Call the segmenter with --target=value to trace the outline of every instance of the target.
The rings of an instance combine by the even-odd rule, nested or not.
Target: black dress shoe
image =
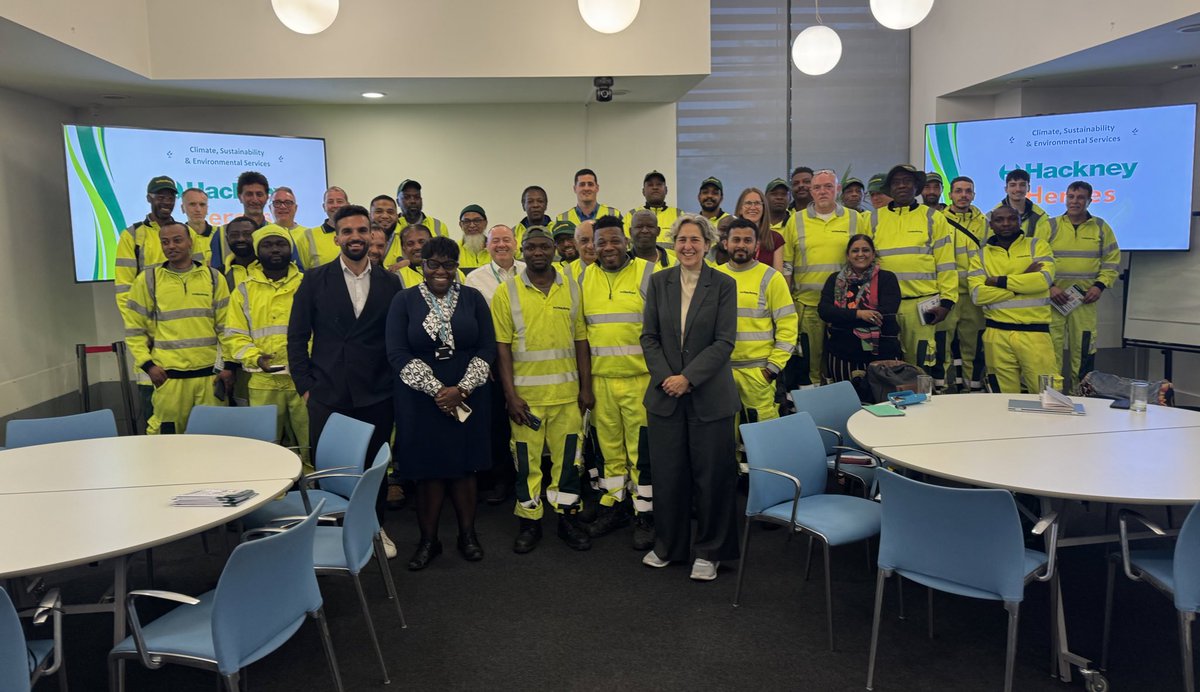
[[[601,506],[596,519],[591,523],[587,525],[586,531],[591,538],[601,537],[617,529],[627,526],[630,522],[630,517],[621,506]]]
[[[532,551],[540,540],[543,534],[540,520],[533,519],[521,518],[519,526],[519,532],[514,542],[513,551],[519,554],[524,554]]]
[[[653,517],[653,513],[642,513],[634,516],[633,521],[633,534],[632,547],[636,550],[641,551],[645,551],[654,547],[656,538],[656,534]]]
[[[557,530],[558,536],[572,549],[580,551],[590,550],[591,541],[587,532],[576,516],[572,515],[560,515]]]
[[[440,541],[436,540],[421,540],[409,561],[407,566],[410,571],[418,571],[424,569],[434,557],[442,553],[442,545]]]
[[[458,548],[464,559],[468,561],[478,561],[482,560],[484,556],[484,552],[473,529],[458,536],[457,544]]]

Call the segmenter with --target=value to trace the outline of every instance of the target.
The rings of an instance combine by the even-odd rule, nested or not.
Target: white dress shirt
[[[493,297],[499,286],[525,269],[525,263],[519,260],[515,260],[513,266],[508,269],[502,268],[493,261],[470,272],[467,276],[465,284],[480,291],[490,306]]]
[[[357,275],[347,266],[343,257],[338,257],[340,262],[347,289],[353,306],[355,317],[358,318],[364,308],[369,292],[371,268],[369,262],[366,268],[361,274]]]

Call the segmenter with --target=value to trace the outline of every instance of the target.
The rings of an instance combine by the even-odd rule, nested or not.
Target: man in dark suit
[[[648,413],[648,434],[653,477],[657,538],[656,546],[642,561],[653,568],[688,559],[692,549],[691,515],[694,503],[697,523],[694,547],[696,556],[691,578],[705,581],[714,579],[719,561],[738,559],[735,503],[737,467],[734,455],[734,417],[741,405],[729,361],[737,333],[736,282],[703,263],[715,240],[715,231],[704,219],[687,214],[681,215],[672,228],[679,265],[653,275],[646,299],[641,343],[651,379],[644,400]]]
[[[370,213],[359,205],[346,205],[334,215],[336,238],[341,252],[336,260],[307,270],[294,298],[288,329],[288,362],[296,389],[306,400],[310,423],[310,442],[315,455],[317,442],[329,417],[336,412],[375,426],[365,462],[369,462],[391,436],[394,422],[392,372],[386,356],[385,322],[393,298],[402,288],[397,276],[369,262]],[[384,533],[385,550],[391,558],[396,550]],[[385,487],[381,487],[377,510],[381,520]]]

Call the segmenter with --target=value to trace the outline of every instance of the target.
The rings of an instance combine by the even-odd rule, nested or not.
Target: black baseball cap
[[[700,189],[711,186],[715,187],[723,193],[723,186],[722,181],[715,177],[710,176],[702,181],[700,185]]]
[[[152,194],[159,191],[169,189],[177,192],[178,188],[176,182],[169,176],[161,175],[163,176],[157,176],[150,180],[147,186],[147,193]]]

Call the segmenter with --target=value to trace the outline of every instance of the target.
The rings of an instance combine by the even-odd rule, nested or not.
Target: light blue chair
[[[809,413],[798,413],[777,419],[740,426],[749,466],[749,491],[746,508],[747,519],[743,536],[742,551],[733,606],[738,606],[748,556],[751,524],[756,521],[782,525],[821,542],[824,548],[825,589],[830,650],[834,648],[830,567],[830,547],[866,540],[878,534],[880,529],[880,506],[876,503],[859,497],[825,494],[828,474],[825,447]]]
[[[245,527],[262,527],[277,521],[309,514],[316,502],[324,500],[323,517],[338,517],[345,513],[350,497],[365,465],[367,450],[375,426],[335,412],[330,416],[318,440],[315,459],[316,472],[300,478],[298,491],[289,491],[284,498],[267,504],[242,519]]]
[[[308,616],[316,620],[337,690],[343,689],[312,563],[314,532],[321,507],[320,503],[314,512],[290,529],[264,530],[272,535],[242,543],[232,552],[215,589],[195,598],[174,592],[142,590],[129,592],[126,603],[132,635],[116,645],[109,654],[110,690],[124,691],[124,661],[137,658],[150,670],[172,663],[218,672],[230,692],[238,692],[242,669],[278,649],[298,630]],[[147,625],[141,625],[136,607],[138,597],[160,598],[182,604]]]
[[[1018,509],[1012,494],[1007,490],[952,488],[926,484],[883,470],[876,476],[881,495],[882,521],[867,687],[872,689],[883,596],[886,580],[894,574],[942,592],[975,598],[1003,601],[1009,616],[1004,690],[1011,690],[1016,649],[1019,608],[1027,583],[1055,579],[1054,558],[1057,542],[1057,516],[1053,514],[1038,522],[1033,531],[1037,536],[1049,531],[1046,553],[1025,548]],[[1057,593],[1057,581],[1052,587]]]
[[[113,437],[119,436],[113,412],[107,408],[95,411],[67,416],[33,419],[11,420],[7,423],[5,431],[5,443],[7,448],[15,448],[69,441]]]
[[[0,690],[15,692],[27,692],[40,678],[58,672],[60,690],[68,690],[62,652],[62,605],[58,589],[53,589],[47,593],[37,608],[24,614],[32,616],[35,625],[43,624],[47,618],[52,618],[53,639],[35,640],[26,640],[18,614],[7,592],[0,587]]]
[[[1192,625],[1200,608],[1200,509],[1192,508],[1179,533],[1173,548],[1153,550],[1130,550],[1128,524],[1129,519],[1136,520],[1157,536],[1164,537],[1169,533],[1135,511],[1123,509],[1119,512],[1119,531],[1121,552],[1110,556],[1107,585],[1102,654],[1100,668],[1106,670],[1110,632],[1116,564],[1121,563],[1127,577],[1132,580],[1146,582],[1174,601],[1177,613],[1184,681],[1184,688],[1189,692],[1195,690],[1192,644]]]
[[[380,449],[372,466],[359,479],[352,494],[341,526],[317,526],[314,547],[314,564],[317,575],[346,575],[353,580],[370,636],[378,657],[385,684],[390,682],[382,653],[359,575],[373,554],[380,569],[389,599],[395,603],[403,628],[407,627],[379,534],[380,528],[375,511],[375,501],[390,460],[390,446],[385,443]]]
[[[862,485],[862,495],[868,496],[878,465],[873,456],[848,442],[847,422],[852,415],[862,410],[862,404],[856,391],[850,382],[843,381],[822,386],[791,391],[791,396],[797,411],[809,413],[818,427],[825,446],[828,466],[835,474],[843,474]],[[847,459],[868,463],[847,463]]]
[[[218,406],[200,405],[193,407],[187,421],[186,433],[230,436],[272,442],[276,441],[277,415],[277,407],[273,404],[259,406]]]

